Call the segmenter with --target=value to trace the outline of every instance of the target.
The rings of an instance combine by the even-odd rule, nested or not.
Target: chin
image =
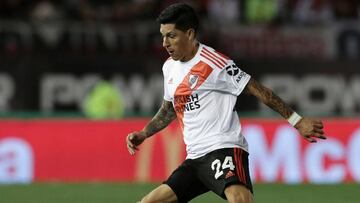
[[[180,58],[172,56],[171,58],[176,61],[180,60],[178,59]]]

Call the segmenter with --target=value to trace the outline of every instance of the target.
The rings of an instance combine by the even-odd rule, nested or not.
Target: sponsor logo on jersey
[[[226,67],[226,69],[227,73],[231,76],[235,76],[239,74],[240,70],[235,64],[233,64]]]
[[[235,81],[238,83],[241,81],[242,77],[246,75],[246,73],[242,71],[241,71],[239,75],[236,77]]]
[[[231,170],[229,171],[228,171],[225,177],[225,179],[227,179],[235,175]]]
[[[199,98],[198,94],[194,94],[190,95],[178,95],[174,97],[175,109],[178,113],[186,112],[195,110],[200,108],[201,107],[199,103]]]
[[[246,73],[242,71],[234,64],[227,66],[226,69],[227,74],[234,77],[233,79],[234,79],[236,83],[239,83],[244,75],[246,75]]]

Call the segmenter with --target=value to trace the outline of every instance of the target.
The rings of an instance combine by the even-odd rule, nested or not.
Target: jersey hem
[[[188,155],[187,153],[186,159],[195,159],[200,158],[214,151],[219,149],[232,148],[239,148],[247,152],[248,153],[249,153],[248,149],[245,148],[237,145],[224,145],[220,147],[216,147],[212,149],[210,150],[212,151],[207,151],[207,152],[196,155]]]

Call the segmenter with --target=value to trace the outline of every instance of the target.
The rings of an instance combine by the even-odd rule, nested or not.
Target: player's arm
[[[256,97],[272,109],[277,112],[291,123],[307,141],[312,142],[316,142],[315,138],[326,139],[324,135],[322,122],[320,120],[316,120],[303,117],[300,116],[294,111],[278,96],[271,90],[267,88],[255,80],[256,79],[251,78],[247,84],[245,88],[245,93],[252,95]]]
[[[152,119],[144,128],[143,130],[146,134],[147,138],[153,135],[159,131],[163,129],[167,126],[176,118],[176,114],[172,104],[171,102],[165,100],[164,99],[161,107],[157,113]]]
[[[135,150],[138,150],[137,146],[141,144],[145,139],[150,137],[156,133],[163,129],[167,126],[176,118],[176,114],[172,104],[171,102],[164,100],[158,112],[157,113],[148,124],[144,127],[142,131],[130,133],[126,138],[128,151],[131,155],[135,154]]]

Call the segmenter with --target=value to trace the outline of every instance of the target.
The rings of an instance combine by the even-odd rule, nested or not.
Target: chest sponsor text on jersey
[[[175,95],[174,100],[174,107],[176,112],[179,113],[190,111],[192,111],[200,108],[201,107],[199,103],[199,97],[197,93],[189,95]]]

